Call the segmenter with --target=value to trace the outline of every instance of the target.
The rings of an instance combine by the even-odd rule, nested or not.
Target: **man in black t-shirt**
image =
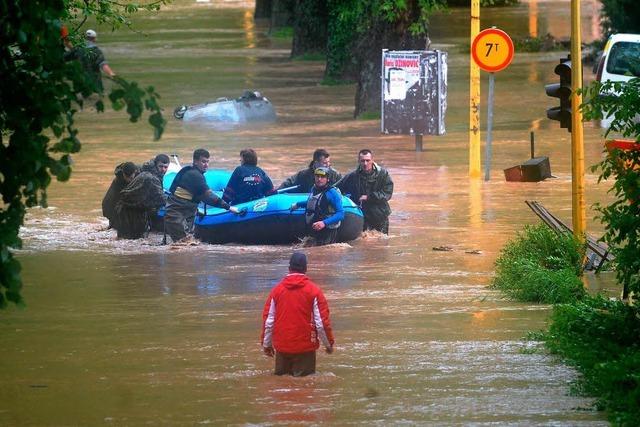
[[[207,184],[204,175],[209,166],[210,154],[206,149],[196,149],[193,154],[193,165],[183,167],[175,177],[170,189],[164,220],[165,224],[165,231],[171,238],[174,243],[185,238],[192,230],[199,202],[203,202],[209,205],[223,208],[238,215],[239,211],[214,194]]]
[[[63,39],[65,46],[69,49],[64,54],[64,61],[78,60],[86,74],[94,92],[103,93],[103,87],[101,73],[102,72],[113,78],[115,74],[108,64],[102,51],[96,44],[97,34],[94,30],[88,29],[85,34],[86,41],[84,46],[73,47],[66,37]]]

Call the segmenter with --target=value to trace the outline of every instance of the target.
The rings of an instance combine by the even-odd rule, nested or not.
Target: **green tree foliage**
[[[294,31],[295,37],[293,38],[291,56],[296,57],[303,55],[324,55],[326,51],[327,35],[327,25],[328,21],[327,12],[327,2],[324,0],[296,0],[293,14],[294,22]]]
[[[514,5],[519,3],[519,0],[480,0],[480,7],[498,7]],[[448,6],[455,7],[470,7],[470,0],[447,0]]]
[[[584,247],[570,234],[557,234],[545,225],[541,224],[536,226],[528,226],[503,248],[496,262],[496,275],[491,286],[502,291],[511,298],[521,301],[549,303],[561,303],[574,301],[585,294],[584,287],[580,279],[582,272],[582,261],[584,254]]]
[[[358,32],[356,28],[359,23],[361,16],[365,14],[366,6],[367,2],[356,0],[329,0],[328,14],[329,18],[328,27],[327,54],[327,62],[325,70],[325,79],[328,83],[344,81],[351,81],[355,80],[355,59],[352,53],[355,36]]]
[[[357,80],[357,88],[354,113],[356,117],[366,112],[379,110],[380,87],[379,83],[380,67],[380,52],[382,48],[397,50],[412,50],[428,48],[430,43],[428,37],[428,18],[435,10],[444,9],[447,0],[386,0],[382,1],[366,0],[357,1],[353,0],[338,1],[329,0],[329,16],[327,50],[327,63],[325,71],[325,83],[332,83]]]
[[[384,1],[362,0],[328,0],[328,6],[329,14],[327,52],[327,67],[325,73],[325,80],[332,82],[344,80],[352,82],[355,78],[355,71],[357,51],[353,50],[360,35],[366,39],[366,33],[380,17],[389,22],[402,23],[402,19],[412,7],[414,3],[419,9],[418,19],[408,22],[408,30],[414,35],[423,35],[428,36],[428,19],[433,12],[444,9],[448,6],[470,6],[470,0],[388,0]],[[504,6],[517,4],[519,0],[481,0],[481,6]]]
[[[602,8],[601,12],[602,16],[601,24],[606,36],[615,33],[640,33],[640,2],[637,0],[600,0],[602,4]]]
[[[364,47],[371,41],[370,32],[380,28],[380,22],[389,23],[399,34],[408,33],[413,36],[428,37],[428,18],[434,11],[443,9],[446,5],[446,0],[387,0],[383,1],[367,0],[329,0],[329,15],[327,51],[327,65],[324,78],[329,81],[354,80],[357,76],[358,58],[362,57]],[[368,45],[368,50],[375,50],[378,55],[382,47]],[[394,48],[390,46],[383,46],[387,48]]]
[[[71,154],[79,151],[81,147],[74,119],[77,109],[82,107],[83,98],[97,91],[94,81],[86,75],[77,61],[67,62],[63,60],[64,49],[60,36],[63,21],[75,24],[70,37],[80,40],[77,35],[87,17],[92,16],[100,23],[110,24],[113,28],[131,24],[127,16],[140,8],[137,4],[97,0],[45,0],[37,1],[5,0],[0,3],[0,137],[0,193],[2,197],[0,208],[0,307],[5,307],[8,301],[22,305],[20,266],[9,248],[21,248],[19,229],[23,223],[26,208],[47,204],[47,189],[53,176],[60,181],[69,180],[72,168]],[[108,97],[115,110],[126,109],[130,121],[136,122],[146,110],[150,112],[148,120],[154,130],[154,138],[160,138],[165,124],[157,101],[158,96],[153,87],[142,88],[136,83],[115,76],[113,88]],[[102,98],[95,95],[97,111],[104,111]],[[145,5],[145,9],[157,9],[162,1]]]
[[[609,191],[614,197],[614,201],[608,205],[596,204],[596,208],[599,213],[599,219],[605,226],[604,242],[608,243],[616,260],[616,273],[618,281],[622,286],[625,299],[630,291],[640,294],[640,224],[640,118],[637,114],[640,110],[640,79],[636,78],[626,83],[620,82],[610,82],[603,83],[595,82],[584,90],[586,102],[581,106],[586,120],[602,119],[607,116],[614,117],[605,135],[618,134],[635,142],[637,149],[608,151],[602,161],[593,167],[593,171],[600,171],[599,182],[613,178],[613,184]]]

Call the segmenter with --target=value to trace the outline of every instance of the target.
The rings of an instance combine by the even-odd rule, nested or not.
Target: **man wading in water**
[[[115,208],[117,233],[119,238],[132,239],[141,239],[150,228],[157,215],[157,210],[166,203],[162,182],[164,176],[169,167],[170,159],[166,154],[159,154],[152,160],[142,165],[141,171],[120,193],[120,198]]]
[[[314,172],[315,183],[311,190],[307,201],[303,202],[293,203],[290,208],[292,211],[301,207],[306,207],[305,218],[308,234],[312,239],[313,245],[318,246],[335,243],[337,238],[337,231],[344,217],[344,212],[342,202],[342,196],[339,190],[328,184],[330,169],[325,167],[319,167]]]
[[[68,50],[64,54],[64,61],[78,60],[81,64],[93,91],[101,94],[103,90],[101,71],[111,77],[115,77],[115,74],[108,64],[102,51],[96,44],[97,34],[94,30],[88,29],[85,34],[85,46],[73,47],[66,35],[63,35],[63,41],[65,46]]]
[[[109,220],[109,224],[108,228],[114,228],[116,225],[116,213],[115,208],[121,197],[121,192],[135,177],[139,171],[138,167],[132,162],[124,162],[115,167],[114,173],[115,177],[105,195],[102,201],[102,208],[103,216]]]
[[[334,340],[330,321],[328,304],[320,288],[306,276],[307,266],[307,259],[304,253],[294,252],[289,261],[289,273],[271,290],[263,310],[263,323],[261,341],[265,355],[273,357],[275,352],[275,375],[283,375],[304,376],[315,373],[316,363],[316,353],[321,341],[325,348],[326,353],[331,354],[333,350]]]
[[[193,154],[193,164],[183,167],[175,177],[171,186],[164,219],[165,231],[171,238],[174,243],[186,238],[192,230],[198,205],[202,201],[209,205],[222,208],[239,215],[239,210],[226,202],[214,194],[207,184],[204,175],[208,168],[210,157],[209,151],[203,149],[196,149]]]
[[[321,148],[319,148],[314,151],[312,160],[307,168],[299,171],[294,175],[282,182],[278,189],[279,190],[296,186],[295,193],[308,193],[312,188],[314,184],[314,171],[321,166],[329,169],[328,182],[329,185],[335,185],[341,178],[341,174],[331,167],[330,155],[328,151]]]
[[[343,194],[350,195],[351,200],[362,208],[364,216],[364,231],[373,229],[388,235],[389,223],[388,217],[392,213],[388,202],[392,197],[394,185],[387,170],[375,163],[372,151],[368,149],[361,149],[358,154],[358,165],[357,169],[347,174],[336,186]]]

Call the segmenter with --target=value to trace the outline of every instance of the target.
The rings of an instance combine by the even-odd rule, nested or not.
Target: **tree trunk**
[[[356,65],[353,53],[356,42],[354,35],[359,24],[359,16],[352,14],[340,14],[341,10],[335,5],[339,0],[329,0],[328,23],[328,37],[326,51],[327,61],[324,76],[325,81],[336,82],[355,82],[357,79]]]
[[[293,25],[293,14],[294,0],[271,0],[272,4],[271,15],[271,31],[277,28],[288,27]]]
[[[356,67],[358,76],[355,103],[354,118],[365,112],[374,111],[380,111],[381,83],[381,52],[383,48],[393,50],[426,50],[426,36],[412,36],[408,30],[410,24],[417,21],[420,12],[416,1],[411,1],[406,13],[394,22],[390,22],[383,19],[374,20],[367,31],[361,34],[354,48],[354,53],[356,57]]]
[[[256,0],[254,14],[254,19],[270,19],[272,12],[272,0]]]
[[[327,25],[328,21],[327,4],[326,0],[296,0],[294,11],[294,33],[292,46],[291,57],[296,57],[305,54],[325,54],[327,45]]]

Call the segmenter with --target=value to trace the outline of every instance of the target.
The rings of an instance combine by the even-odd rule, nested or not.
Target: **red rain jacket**
[[[289,274],[273,288],[266,302],[263,312],[263,323],[261,340],[263,347],[272,347],[278,352],[295,354],[318,350],[321,340],[325,347],[333,346],[334,340],[329,317],[329,309],[328,304],[320,288],[304,274],[295,272]]]

